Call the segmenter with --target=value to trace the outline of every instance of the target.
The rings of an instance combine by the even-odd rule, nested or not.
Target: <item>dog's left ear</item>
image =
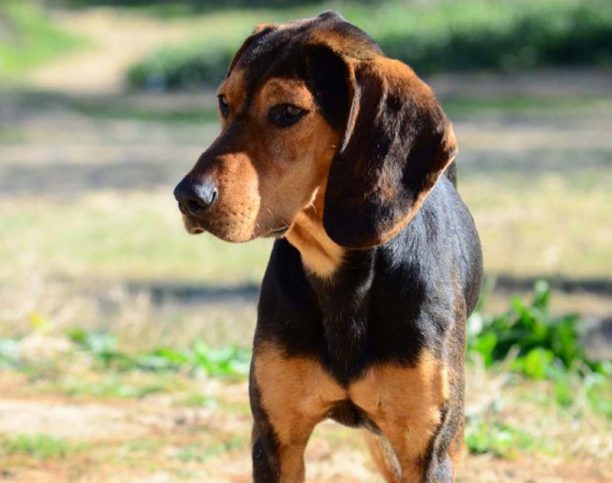
[[[365,248],[382,244],[395,236],[414,216],[440,176],[455,157],[457,148],[452,126],[442,111],[431,89],[405,64],[382,56],[367,60],[347,60],[348,87],[351,94],[350,109],[343,142],[331,164],[325,198],[323,222],[328,235],[341,246],[353,248]]]

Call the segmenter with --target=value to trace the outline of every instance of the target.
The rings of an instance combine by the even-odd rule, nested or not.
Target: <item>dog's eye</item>
[[[224,118],[228,116],[229,112],[229,107],[226,96],[222,95],[219,95],[218,98],[219,109],[221,113]]]
[[[298,122],[307,112],[307,111],[291,104],[278,104],[271,108],[268,116],[271,122],[278,127],[288,127]]]

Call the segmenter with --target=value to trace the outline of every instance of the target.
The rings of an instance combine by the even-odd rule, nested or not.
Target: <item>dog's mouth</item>
[[[190,234],[195,235],[203,233],[207,230],[199,223],[199,221],[188,215],[183,215],[183,219],[186,231]]]
[[[263,236],[268,238],[272,237],[276,238],[280,238],[285,235],[289,228],[289,225],[285,225],[279,228],[273,229],[265,233]]]
[[[195,235],[200,234],[205,232],[206,231],[202,228],[198,226],[196,226],[188,228],[188,232],[191,234]]]
[[[210,232],[215,235],[224,238],[221,234],[217,234],[215,228],[206,226],[205,222],[189,214],[183,213],[183,219],[186,231],[190,234],[195,235],[201,234],[205,232]],[[284,236],[289,229],[289,225],[282,225],[280,227],[268,230],[258,235],[254,233],[251,239],[256,237],[269,238],[280,238]]]

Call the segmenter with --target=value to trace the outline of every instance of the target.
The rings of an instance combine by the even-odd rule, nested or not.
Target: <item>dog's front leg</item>
[[[294,483],[304,482],[305,475],[304,453],[308,438],[304,438],[291,442],[281,442],[276,433],[267,420],[256,420],[253,427],[252,442],[253,480],[257,483]]]
[[[282,350],[275,346],[262,344],[255,348],[250,378],[250,400],[254,421],[252,439],[253,476],[255,482],[277,483],[296,483],[303,482],[305,477],[304,452],[311,434],[317,423],[323,419],[330,406],[328,400],[338,398],[336,386],[315,361],[309,359],[293,357],[285,357]]]

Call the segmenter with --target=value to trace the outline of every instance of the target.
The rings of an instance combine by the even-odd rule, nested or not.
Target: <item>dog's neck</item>
[[[367,345],[370,334],[367,315],[370,307],[370,291],[373,282],[375,250],[352,250],[341,247],[328,236],[323,225],[324,190],[320,189],[315,195],[312,202],[298,214],[286,235],[288,242],[300,252],[302,264],[306,272],[306,278],[310,287],[315,294],[321,315],[321,323],[323,327],[323,339],[327,349],[323,363],[339,382],[344,385],[362,374],[365,368]],[[348,272],[343,268],[343,264],[351,265]],[[342,304],[342,310],[338,309],[338,304]]]
[[[303,265],[306,270],[323,279],[329,279],[342,263],[345,252],[343,248],[334,242],[327,234],[323,226],[323,211],[325,188],[317,190],[312,202],[297,215],[285,236],[288,241],[300,252]]]

